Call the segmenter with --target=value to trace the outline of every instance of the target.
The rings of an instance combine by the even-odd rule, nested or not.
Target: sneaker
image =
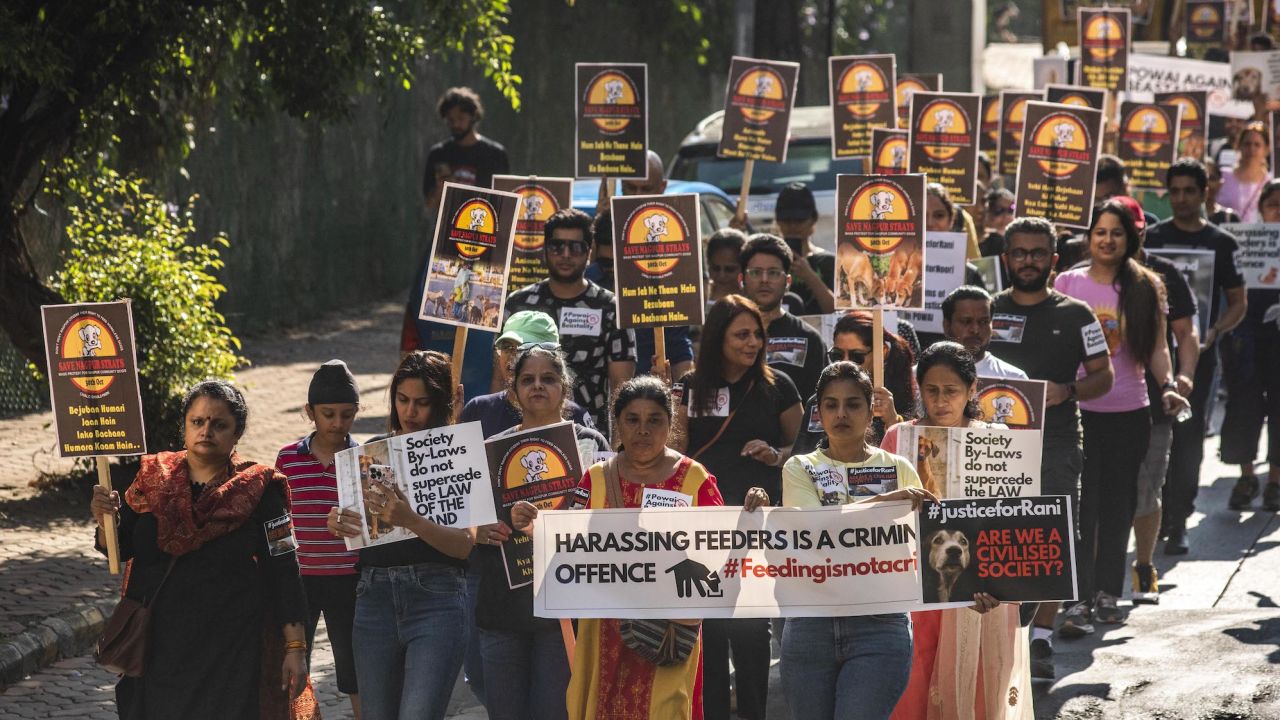
[[[1058,630],[1060,636],[1066,638],[1079,638],[1093,633],[1092,614],[1088,602],[1081,601],[1067,609],[1062,624]]]
[[[1132,599],[1135,604],[1159,604],[1158,573],[1152,565],[1135,563],[1132,567]]]
[[[1117,605],[1117,598],[1103,591],[1099,591],[1095,598],[1093,613],[1094,620],[1099,623],[1110,625],[1122,624],[1125,620],[1124,615]]]
[[[1280,484],[1273,482],[1268,482],[1262,495],[1262,502],[1264,510],[1271,512],[1275,512],[1280,511]]]
[[[1047,680],[1051,681],[1055,679],[1055,670],[1053,662],[1053,649],[1048,640],[1042,638],[1032,639],[1030,646],[1030,664],[1031,676],[1033,680]]]
[[[1164,555],[1186,555],[1189,551],[1189,543],[1184,524],[1179,524],[1169,529],[1164,548]]]
[[[1237,482],[1232,491],[1228,503],[1229,510],[1249,510],[1252,500],[1258,495],[1259,485],[1257,478],[1253,476],[1242,476]]]

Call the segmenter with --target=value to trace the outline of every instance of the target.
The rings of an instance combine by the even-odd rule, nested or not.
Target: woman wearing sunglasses
[[[997,256],[1003,253],[1004,247],[1004,230],[1015,217],[1015,195],[1006,188],[994,188],[987,193],[985,199],[985,216],[986,234],[980,245],[981,256]]]

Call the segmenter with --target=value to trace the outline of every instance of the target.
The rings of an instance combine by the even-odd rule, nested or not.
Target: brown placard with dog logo
[[[1186,41],[1186,57],[1203,60],[1212,49],[1225,50],[1227,43],[1227,23],[1226,0],[1186,0],[1183,16],[1183,36]]]
[[[1099,110],[1105,110],[1106,91],[1101,89],[1074,85],[1054,84],[1045,85],[1045,95],[1044,100],[1051,103],[1063,104],[1081,107],[1087,107]]]
[[[1042,217],[1065,226],[1084,229],[1088,227],[1095,196],[1095,174],[1101,142],[1103,112],[1094,109],[1032,101],[1028,102],[1022,147],[1015,188],[1019,215]]]
[[[1115,91],[1126,90],[1131,36],[1131,11],[1126,8],[1078,8],[1078,43],[1081,54],[1078,80],[1081,85]]]
[[[1189,157],[1198,159],[1205,156],[1208,136],[1208,91],[1204,90],[1190,91],[1162,92],[1154,93],[1154,101],[1161,105],[1175,105],[1181,108],[1179,144],[1177,158]]]
[[[903,129],[909,128],[911,99],[915,92],[941,92],[943,88],[943,76],[939,73],[902,73],[897,76],[895,87],[898,120],[897,127]]]
[[[832,57],[828,59],[829,79],[829,102],[832,112],[832,126],[833,132],[832,159],[872,156],[872,131],[877,128],[892,128],[896,126],[896,58],[892,54]]]
[[[871,153],[871,170],[873,174],[890,175],[906,174],[907,170],[907,162],[909,131],[892,128],[876,128],[872,130]]]
[[[647,123],[647,66],[643,64],[613,63],[576,63],[575,68],[575,108],[576,112],[575,177],[605,177],[643,180],[647,175],[648,128]]]
[[[1043,426],[1047,385],[1045,381],[1039,380],[979,376],[977,380],[978,389],[975,399],[984,422],[1004,425],[1011,429],[1041,430]]]
[[[547,277],[546,262],[544,252],[544,223],[560,209],[571,207],[573,179],[503,175],[496,175],[493,179],[493,189],[518,194],[520,198],[515,224],[515,232],[512,247],[510,270],[507,282],[507,294],[531,284],[539,282]]]
[[[789,122],[795,99],[799,68],[799,63],[756,59],[734,55],[731,61],[727,86],[721,137],[717,152],[719,157],[777,162],[785,162],[789,136]]]
[[[994,161],[998,154],[1000,118],[1000,94],[985,95],[982,101],[980,147],[981,151],[988,153],[988,157]]]
[[[947,189],[950,199],[958,205],[970,205],[976,202],[981,103],[981,96],[973,93],[914,93],[911,102],[911,120],[908,156],[909,172],[926,174],[930,182],[938,183]]]
[[[1045,91],[1022,91],[1004,91],[1000,92],[1001,102],[998,160],[997,165],[999,174],[1008,177],[1016,175],[1020,152],[1027,103],[1033,101],[1043,101]]]
[[[701,244],[699,238],[700,209],[697,194],[615,197],[611,198],[618,326],[622,328],[702,325],[704,311]]]
[[[921,174],[899,175],[838,175],[835,219],[837,244],[835,309],[879,307],[923,308],[923,284],[926,175]]]
[[[1129,102],[1121,103],[1117,156],[1125,163],[1131,187],[1135,190],[1151,191],[1163,195],[1166,191],[1165,179],[1169,167],[1177,157],[1181,110],[1180,106]]]
[[[435,228],[435,234],[418,318],[497,333],[505,301],[519,195],[509,192],[481,189],[470,186],[445,183]]]

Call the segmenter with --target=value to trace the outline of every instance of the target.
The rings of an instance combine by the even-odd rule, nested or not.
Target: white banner
[[[922,594],[917,556],[917,516],[906,501],[864,503],[819,509],[762,508],[750,514],[738,508],[548,511],[539,516],[534,534],[534,615],[549,618],[638,618],[642,619],[832,617],[900,612],[921,608]]]
[[[986,428],[947,428],[916,425],[900,429],[897,446],[901,453],[913,461],[922,484],[941,498],[957,499],[1027,497],[1040,495],[1040,480],[1042,447],[1040,434],[1008,429]]]
[[[951,291],[964,284],[966,266],[967,234],[958,232],[925,232],[926,259],[924,271],[924,303],[926,310],[899,310],[899,316],[911,323],[917,331],[943,334],[941,303]],[[896,332],[896,327],[891,327],[886,323],[892,332]]]
[[[1154,102],[1154,92],[1162,92],[1203,89],[1208,91],[1208,113],[1215,115],[1240,118],[1250,118],[1255,111],[1251,103],[1233,100],[1232,75],[1230,64],[1224,63],[1135,53],[1129,56],[1129,69],[1127,83],[1127,99],[1143,102]]]
[[[1247,289],[1280,289],[1280,224],[1273,223],[1259,224],[1232,223],[1222,225],[1223,229],[1235,236],[1240,244],[1235,256],[1236,263],[1244,277]]]

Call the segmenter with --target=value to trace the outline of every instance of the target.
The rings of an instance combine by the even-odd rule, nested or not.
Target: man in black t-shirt
[[[478,134],[477,127],[483,116],[483,106],[477,94],[468,87],[457,87],[446,90],[439,100],[437,108],[451,135],[450,139],[438,143],[430,148],[426,165],[423,190],[426,207],[431,214],[437,209],[445,181],[485,188],[491,187],[493,175],[509,172],[509,160],[505,149],[501,144]]]
[[[781,190],[776,200],[775,219],[779,231],[793,255],[791,271],[794,279],[790,289],[800,298],[803,306],[798,314],[807,315],[827,314],[834,311],[834,297],[832,293],[834,282],[835,257],[832,253],[812,246],[811,241],[819,216],[813,193],[805,184],[796,182],[790,184]]]
[[[1238,243],[1234,237],[1203,219],[1202,212],[1208,186],[1207,170],[1194,159],[1182,159],[1171,165],[1167,173],[1166,184],[1173,217],[1147,229],[1145,248],[1186,248],[1212,250],[1215,256],[1213,301],[1211,308],[1199,308],[1200,313],[1209,313],[1210,326],[1200,341],[1200,356],[1191,375],[1180,370],[1177,379],[1179,394],[1189,398],[1193,415],[1189,421],[1175,424],[1167,481],[1163,491],[1163,519],[1160,533],[1166,536],[1165,553],[1175,555],[1189,552],[1185,528],[1187,519],[1193,511],[1198,488],[1209,402],[1214,395],[1213,379],[1218,361],[1216,340],[1239,324],[1247,311],[1244,279],[1235,262]],[[1227,307],[1223,307],[1218,294],[1225,295]]]

